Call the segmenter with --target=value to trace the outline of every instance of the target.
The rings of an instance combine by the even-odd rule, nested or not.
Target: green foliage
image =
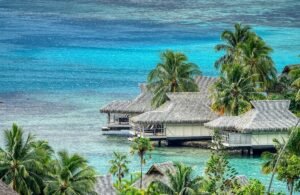
[[[283,72],[278,78],[276,83],[274,83],[273,87],[269,89],[269,94],[268,99],[287,99],[291,101],[290,108],[290,110],[294,113],[299,117],[300,117],[300,88],[300,65],[296,66],[287,67],[288,71]]]
[[[291,136],[290,137],[288,141],[287,146],[288,149],[291,153],[296,155],[300,157],[300,127],[296,127],[292,129],[293,135]]]
[[[204,189],[209,192],[218,194],[222,192],[223,191],[228,191],[233,185],[234,180],[237,173],[235,169],[230,166],[228,161],[224,154],[214,152],[211,156],[206,165],[205,172],[205,180]]]
[[[224,192],[229,192],[234,186],[235,182],[235,178],[237,174],[236,170],[230,166],[229,161],[228,161],[221,142],[221,136],[219,132],[220,131],[215,130],[214,137],[213,136],[214,143],[213,148],[216,150],[212,150],[212,154],[209,159],[207,163],[206,163],[204,180],[202,189],[207,192],[211,193],[212,194],[224,194]]]
[[[44,186],[43,184],[43,180],[45,176],[45,171],[46,167],[44,163],[51,161],[48,155],[52,155],[52,150],[50,146],[46,142],[42,141],[36,141],[34,137],[30,133],[26,138],[24,135],[22,129],[15,124],[13,124],[12,129],[5,131],[5,147],[0,149],[0,177],[3,181],[9,185],[16,191],[21,194],[40,194],[42,191]]]
[[[267,151],[262,153],[262,157],[264,161],[262,165],[262,171],[264,174],[268,174],[272,172],[278,158],[279,153],[282,149],[284,145],[285,142],[283,138],[281,142],[279,140],[275,138],[276,139],[273,139],[274,144],[277,151],[276,153],[272,153]]]
[[[161,63],[158,63],[156,67],[149,73],[148,78],[148,88],[152,91],[154,95],[152,101],[152,106],[158,107],[164,103],[167,99],[167,93],[172,92],[191,92],[198,91],[198,87],[194,80],[194,76],[202,74],[201,73],[197,65],[189,62],[187,58],[183,53],[175,52],[168,50],[161,54]]]
[[[153,147],[151,143],[150,139],[141,137],[137,137],[132,141],[131,148],[131,154],[133,154],[137,153],[140,158],[140,171],[141,177],[140,184],[140,188],[142,188],[143,178],[143,164],[147,163],[146,162],[145,155],[148,151],[152,151],[153,149]]]
[[[114,185],[118,192],[118,194],[123,194],[121,195],[130,194],[140,194],[145,191],[143,191],[132,186],[141,176],[140,173],[130,173],[130,175],[131,176],[122,178],[121,182],[117,181],[116,182]],[[123,187],[120,187],[121,186]]]
[[[272,85],[275,80],[276,82],[276,71],[273,60],[270,56],[271,51],[272,53],[272,48],[267,45],[263,40],[255,34],[252,34],[249,39],[240,45],[242,56],[240,63],[241,64],[246,67],[246,68],[250,75],[255,75],[252,79],[253,82],[258,84],[265,89],[266,89]]]
[[[219,44],[214,48],[218,51],[225,51],[225,55],[216,61],[215,65],[217,68],[221,67],[221,73],[223,72],[230,71],[233,65],[238,64],[244,67],[251,77],[252,82],[257,86],[264,87],[262,88],[266,89],[271,86],[276,80],[276,70],[272,59],[270,55],[272,48],[267,45],[256,33],[252,32],[249,26],[244,26],[240,24],[235,24],[234,31],[225,30],[222,34],[221,39],[226,43],[222,44]]]
[[[256,91],[255,86],[252,81],[254,75],[249,75],[249,71],[246,71],[245,68],[239,65],[233,65],[230,70],[226,71],[227,72],[222,73],[220,78],[214,85],[211,92],[212,104],[212,109],[222,114],[238,115],[252,108],[251,107],[250,100],[255,99],[263,98],[263,95]]]
[[[276,147],[277,153],[273,153],[265,152],[263,155],[265,161],[262,168],[263,172],[267,174],[270,173],[276,173],[279,180],[286,182],[291,195],[295,190],[299,192],[300,172],[300,161],[299,150],[300,132],[299,128],[295,128],[291,129],[291,134],[290,132],[289,138],[286,143],[284,140],[281,142],[275,138],[274,141]]]
[[[300,66],[297,67],[293,69],[289,72],[289,76],[291,77],[292,83],[292,87],[294,87],[296,91],[297,91],[295,100],[298,101],[300,101]]]
[[[95,194],[94,190],[94,186],[96,181],[96,176],[95,171],[92,167],[87,165],[87,160],[77,154],[70,155],[66,151],[62,151],[58,153],[58,159],[52,164],[53,168],[53,172],[50,174],[50,178],[46,182],[46,186],[44,190],[45,194],[63,195],[84,194]]]
[[[224,56],[223,56],[215,62],[215,67],[217,68],[221,68],[222,73],[223,71],[229,63],[230,64],[234,63],[239,56],[240,56],[238,46],[248,40],[251,35],[251,27],[247,25],[243,25],[238,23],[234,25],[234,31],[226,30],[221,34],[221,40],[225,43],[223,44],[219,44],[215,46],[215,50],[218,51],[223,51],[225,52]]]
[[[144,157],[144,155],[145,155],[147,151],[151,151],[153,150],[153,146],[149,138],[138,137],[136,138],[132,141],[131,148],[131,154],[133,154],[137,153],[139,157]],[[144,165],[145,162],[145,159],[142,161]]]
[[[290,107],[289,109],[295,114],[299,117],[300,117],[300,101],[297,101],[296,98],[296,91],[293,89],[287,89],[289,90],[284,90],[274,93],[269,94],[267,98],[267,99],[274,100],[284,100],[282,99],[290,100]]]
[[[293,154],[289,155],[286,155],[285,159],[279,164],[277,171],[278,176],[277,177],[279,180],[284,181],[287,183],[288,188],[291,193],[295,190],[295,183],[296,183],[300,182],[300,157]]]
[[[264,195],[266,191],[265,192],[265,187],[259,180],[255,179],[250,179],[249,184],[245,186],[239,186],[239,185],[233,190],[235,195]]]
[[[169,180],[169,184],[159,181],[157,181],[152,184],[158,191],[161,194],[178,195],[176,194],[184,195],[188,195],[197,194],[198,191],[201,185],[202,178],[200,177],[193,177],[193,170],[192,168],[181,163],[175,163],[175,167],[176,171],[175,173],[169,171],[168,169],[167,175]]]
[[[123,186],[122,183],[122,179],[128,172],[128,168],[127,166],[129,162],[127,159],[127,155],[122,153],[114,152],[113,155],[114,159],[113,159],[109,161],[111,165],[109,172],[115,176],[117,176],[118,180],[115,184],[115,187],[119,190],[121,190]]]

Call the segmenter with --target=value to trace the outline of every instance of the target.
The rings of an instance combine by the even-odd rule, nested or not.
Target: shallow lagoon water
[[[278,0],[264,1],[249,0],[241,2],[236,0],[223,2],[217,1],[139,1],[130,0],[96,1],[57,1],[53,0],[29,1],[10,1],[0,0],[0,103],[0,138],[4,137],[2,130],[9,128],[14,121],[22,126],[26,132],[32,132],[40,138],[48,140],[56,150],[65,149],[83,154],[101,175],[107,173],[111,156],[113,151],[129,152],[129,142],[123,138],[102,136],[100,130],[106,119],[99,111],[100,107],[115,99],[130,99],[139,93],[138,84],[144,82],[148,72],[159,60],[159,53],[167,48],[185,52],[191,60],[199,65],[204,75],[218,76],[213,64],[219,55],[213,48],[220,41],[219,35],[226,28],[230,28],[235,21],[251,24],[256,32],[265,39],[274,50],[272,55],[279,73],[286,64],[299,63],[300,39],[300,2],[296,0],[282,1]],[[181,161],[194,166],[197,172],[203,173],[203,168],[210,154],[209,149],[173,148],[156,148],[147,166],[154,162],[173,161]],[[230,156],[230,161],[240,174],[259,178],[266,184],[270,178],[260,173],[261,159],[236,156]],[[137,168],[137,161],[133,157],[131,168],[134,172]],[[276,182],[276,189],[285,189],[284,183]],[[1,146],[4,140],[0,139]]]

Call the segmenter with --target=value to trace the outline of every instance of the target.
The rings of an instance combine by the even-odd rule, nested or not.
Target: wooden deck
[[[118,130],[129,130],[133,127],[129,124],[125,124],[111,123],[104,127],[102,127],[102,131]]]
[[[155,135],[151,133],[145,133],[141,136],[147,138],[148,138],[152,141],[158,141],[162,140],[171,141],[196,141],[211,140],[211,136],[194,136],[176,137],[172,137],[165,135],[161,134]],[[130,131],[130,133],[134,136],[139,136],[140,134],[135,135],[134,131]]]

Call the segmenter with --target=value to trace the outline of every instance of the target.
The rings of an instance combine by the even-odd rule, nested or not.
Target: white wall
[[[264,145],[274,145],[273,140],[275,138],[281,141],[283,137],[286,140],[288,136],[288,133],[276,132],[273,133],[263,134],[252,134],[251,139],[251,143],[253,146]]]
[[[165,124],[166,129],[166,133],[167,137],[191,137],[208,136],[212,136],[213,132],[213,131],[203,126],[203,124]]]

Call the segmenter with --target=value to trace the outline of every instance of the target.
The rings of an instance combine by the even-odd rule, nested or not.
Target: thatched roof
[[[159,181],[163,182],[167,184],[169,183],[169,181],[167,173],[168,169],[171,173],[175,173],[175,171],[176,171],[173,163],[171,162],[165,162],[163,163],[157,163],[153,164],[147,172],[143,177],[143,181],[142,188],[145,189],[153,182],[155,181]],[[136,181],[132,186],[138,188],[140,187],[140,179]]]
[[[249,183],[249,178],[248,180],[247,176],[243,175],[236,175],[234,178],[235,181],[241,186],[247,186]]]
[[[167,94],[170,100],[157,109],[152,111],[146,112],[132,118],[131,121],[135,123],[145,124],[156,123],[201,123],[209,121],[217,118],[217,115],[213,112],[209,106],[208,102],[208,98],[200,92],[179,92],[177,93],[171,93]]]
[[[141,92],[135,99],[128,101],[114,101],[110,103],[104,107],[100,109],[100,112],[105,113],[111,112],[114,113],[141,113],[152,110],[151,104],[152,94],[147,89],[144,83],[140,85]]]
[[[201,76],[197,76],[195,79],[196,84],[198,85],[199,91],[200,92],[204,95],[204,94],[208,95],[208,92],[209,88],[219,79],[216,77]]]
[[[147,90],[147,88],[145,84],[141,84],[140,86],[141,92],[135,99],[128,101],[114,101],[112,102],[100,109],[100,112],[105,113],[111,112],[112,113],[142,113],[153,110],[151,103],[152,97],[153,97],[151,92]],[[206,94],[208,100],[208,89],[217,79],[218,78],[202,76],[198,76],[194,79],[197,84],[199,88],[199,90],[203,95]]]
[[[257,101],[250,101],[255,108],[251,110],[242,115],[238,116],[224,116],[204,124],[206,126],[212,128],[226,130],[233,130],[246,133],[256,131],[286,131],[292,127],[296,125],[299,119],[291,112],[289,110],[290,100],[261,100]]]
[[[115,188],[114,189],[111,175],[106,175],[102,176],[98,176],[96,181],[95,188],[95,192],[100,195],[115,195],[117,194]]]
[[[125,112],[125,108],[132,102],[130,101],[112,101],[112,102],[108,104],[104,107],[100,109],[100,112],[104,113],[109,112],[111,112],[122,113],[124,109]]]
[[[16,192],[2,181],[1,179],[0,182],[0,195],[18,195],[18,193]]]

